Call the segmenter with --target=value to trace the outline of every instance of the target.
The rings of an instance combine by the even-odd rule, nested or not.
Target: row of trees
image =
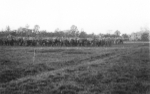
[[[103,38],[110,37],[114,38],[119,37],[123,38],[125,40],[137,40],[136,38],[138,37],[138,40],[146,41],[150,40],[149,39],[149,31],[150,30],[146,29],[139,31],[141,32],[140,34],[136,33],[132,33],[131,35],[123,34],[121,36],[121,32],[118,30],[115,31],[114,34],[108,34],[110,33],[104,34],[101,33],[97,35],[93,33],[92,34],[88,34],[82,29],[80,32],[77,27],[78,26],[72,25],[69,30],[61,30],[58,28],[53,32],[48,32],[45,30],[40,30],[40,26],[39,25],[35,25],[33,29],[29,29],[29,25],[24,26],[26,27],[21,27],[16,30],[10,30],[12,29],[8,26],[7,25],[6,30],[2,30],[0,33],[1,36],[0,37],[2,37],[10,35],[15,36],[30,37],[37,37],[35,36],[42,37],[72,37],[87,38]]]
[[[114,34],[101,34],[97,35],[93,33],[92,34],[88,34],[82,29],[80,32],[77,27],[78,26],[72,25],[69,30],[63,30],[63,31],[58,28],[53,32],[48,32],[45,30],[40,31],[40,29],[39,31],[40,27],[39,25],[35,25],[33,29],[29,29],[29,25],[24,26],[26,27],[21,27],[16,30],[11,30],[9,26],[6,27],[6,30],[3,30],[0,32],[2,37],[2,35],[5,36],[6,36],[10,34],[10,35],[15,36],[22,36],[26,37],[31,36],[29,37],[34,37],[38,35],[42,37],[72,37],[87,38],[102,37],[119,37],[120,35],[120,31],[117,30]]]
[[[11,31],[10,26],[6,26],[6,30],[2,30],[2,32],[9,33],[13,32],[20,33],[26,32],[27,34],[30,30],[34,31],[31,33],[38,33],[40,28],[40,26],[39,25],[35,25],[33,29],[29,29],[29,25],[28,24],[24,27],[19,27],[18,30],[12,30]]]

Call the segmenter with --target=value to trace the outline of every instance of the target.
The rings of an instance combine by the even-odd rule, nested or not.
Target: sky
[[[34,25],[39,25],[41,30],[54,31],[57,27],[61,30],[69,30],[72,25],[76,25],[79,31],[82,29],[88,33],[93,33],[97,34],[102,33],[113,33],[117,30],[119,30],[122,34],[125,33],[130,34],[130,33],[139,31],[140,29],[144,27],[149,28],[150,26],[150,0],[0,0],[0,30],[5,30],[7,25],[9,25],[12,30],[14,29],[18,29],[20,27],[24,27],[28,24],[30,29],[34,27]]]

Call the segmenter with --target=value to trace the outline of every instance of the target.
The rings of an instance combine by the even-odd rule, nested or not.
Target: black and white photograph
[[[0,94],[150,94],[150,28],[150,0],[0,0]]]

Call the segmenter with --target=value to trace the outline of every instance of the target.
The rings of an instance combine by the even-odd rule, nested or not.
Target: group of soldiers
[[[80,48],[80,46],[83,47],[81,46],[87,47],[85,46],[89,47],[93,47],[108,46],[108,47],[114,44],[123,44],[123,40],[119,38],[114,39],[110,38],[97,39],[81,38],[50,38],[46,39],[42,38],[44,39],[32,38],[26,38],[21,37],[17,38],[0,38],[0,46],[52,46],[73,47],[79,46]]]

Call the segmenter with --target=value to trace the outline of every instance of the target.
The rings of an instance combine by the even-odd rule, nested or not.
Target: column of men
[[[87,46],[91,47],[89,46],[94,47],[92,46],[96,47],[105,46],[110,46],[114,44],[123,44],[123,40],[118,38],[118,39],[107,38],[99,39],[82,38],[51,38],[43,39],[45,38],[41,39],[33,38],[20,37],[14,38],[14,37],[12,38],[0,38],[0,46],[60,46],[69,47],[74,46],[72,47],[77,46]]]

